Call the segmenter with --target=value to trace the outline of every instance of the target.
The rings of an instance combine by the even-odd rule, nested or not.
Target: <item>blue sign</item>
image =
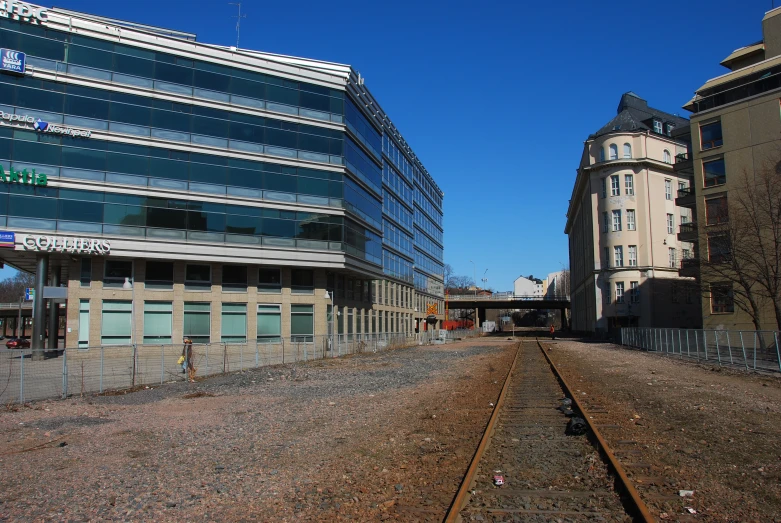
[[[15,232],[10,232],[0,231],[0,247],[13,248],[15,247]]]
[[[15,51],[10,49],[0,48],[0,71],[9,72],[19,74],[25,74],[25,62],[26,56],[23,52]]]
[[[34,295],[35,293],[34,288],[25,288],[25,301],[29,301],[34,299]]]

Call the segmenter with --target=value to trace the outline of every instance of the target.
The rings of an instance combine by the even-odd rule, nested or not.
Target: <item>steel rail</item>
[[[492,437],[499,413],[504,402],[511,378],[515,370],[520,353],[521,343],[518,343],[516,354],[511,367],[508,373],[483,435],[465,475],[458,491],[452,502],[444,521],[446,523],[455,523],[460,521],[460,512],[466,504],[468,495],[480,462],[487,448],[491,437]]]
[[[581,414],[588,426],[590,431],[596,440],[598,449],[605,459],[616,478],[616,487],[624,494],[624,498],[628,503],[627,511],[637,522],[656,523],[654,518],[634,487],[623,468],[614,455],[589,415],[548,354],[537,338],[537,344],[568,397],[572,399],[574,406]]]

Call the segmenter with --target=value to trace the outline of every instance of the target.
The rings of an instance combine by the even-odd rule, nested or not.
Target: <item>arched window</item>
[[[623,145],[623,157],[626,158],[632,158],[631,146],[628,142]]]
[[[600,162],[604,162],[605,160],[605,151],[604,147],[600,147],[599,152],[599,160]]]
[[[669,151],[668,150],[664,150],[663,157],[664,159],[664,163],[672,163],[671,160],[671,155]]]
[[[618,145],[612,144],[609,147],[610,152],[609,154],[609,158],[610,160],[614,160],[618,159],[617,146]]]

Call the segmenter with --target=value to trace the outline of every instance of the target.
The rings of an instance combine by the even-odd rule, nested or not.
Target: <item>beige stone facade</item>
[[[686,145],[668,136],[673,127],[682,124],[684,120],[648,107],[646,102],[632,93],[622,96],[617,117],[586,141],[569,207],[565,232],[569,236],[572,310],[572,330],[586,332],[605,332],[621,326],[656,326],[677,327],[696,326],[699,322],[699,297],[689,289],[691,278],[681,278],[678,273],[680,259],[694,255],[692,244],[678,240],[678,226],[691,220],[691,211],[676,205],[677,190],[688,187],[689,179],[673,171],[673,159]]]

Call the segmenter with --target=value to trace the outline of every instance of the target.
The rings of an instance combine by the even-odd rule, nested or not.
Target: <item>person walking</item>
[[[555,334],[554,336],[555,330],[555,328],[553,324],[551,324],[549,330],[551,339],[555,339]]]
[[[195,370],[194,368],[193,355],[192,340],[186,337],[183,339],[182,364],[182,373],[186,373],[188,381],[194,381]]]

